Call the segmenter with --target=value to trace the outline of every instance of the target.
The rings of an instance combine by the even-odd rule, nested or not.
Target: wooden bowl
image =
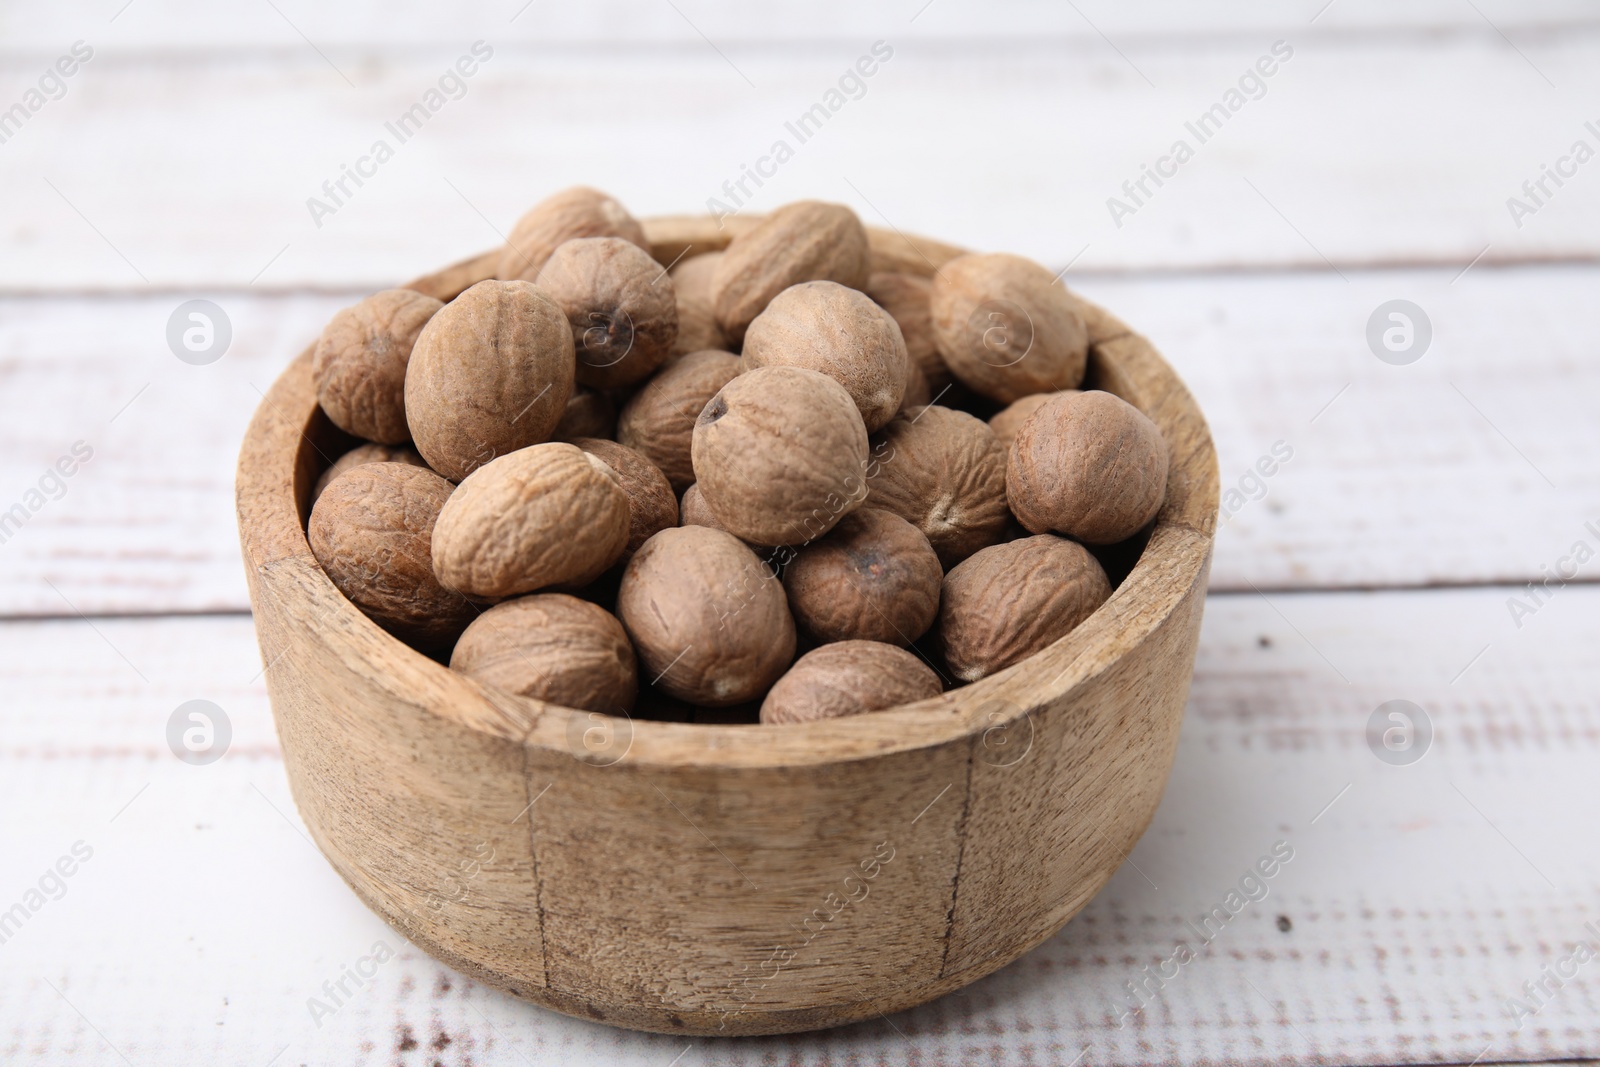
[[[776,1033],[822,1028],[908,1008],[969,984],[1049,938],[1109,880],[1153,817],[1171,766],[1196,652],[1219,494],[1214,448],[1193,398],[1146,340],[1092,307],[1089,384],[1126,398],[1160,425],[1173,454],[1166,502],[1137,561],[1108,602],[1068,636],[1020,665],[932,700],[863,716],[787,726],[723,726],[612,719],[491,690],[400,644],[344,599],[317,565],[304,535],[312,482],[349,441],[324,418],[316,402],[309,349],[288,367],[259,406],[242,447],[237,480],[238,517],[266,679],[292,791],[308,829],[336,870],[375,912],[422,949],[475,979],[563,1013],[636,1029],[695,1035]],[[706,218],[647,221],[656,259],[722,247],[748,219],[720,231]],[[875,267],[927,274],[961,250],[880,230],[871,234]],[[494,272],[494,252],[412,283],[445,300]]]

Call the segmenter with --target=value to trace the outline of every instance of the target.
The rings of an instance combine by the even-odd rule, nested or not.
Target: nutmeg
[[[907,382],[908,358],[900,329],[892,316],[861,292],[827,280],[800,283],[778,293],[749,326],[744,339],[743,356],[746,367],[791,366],[822,372],[842,384],[857,406],[869,433],[881,428],[900,409]]]
[[[335,425],[361,438],[382,444],[400,444],[411,439],[405,408],[405,384],[407,365],[417,338],[427,321],[443,306],[440,301],[409,289],[381,291],[339,311],[324,329],[315,350],[313,370],[320,406]]]
[[[947,569],[981,548],[998,542],[1004,535],[1011,517],[1006,504],[1006,456],[989,427],[974,416],[937,405],[902,412],[877,435],[868,469],[868,506],[888,510],[904,518],[924,534]]]
[[[866,498],[867,435],[859,411],[844,387],[825,374],[800,368],[781,366],[752,369],[726,384],[699,414],[692,439],[693,468],[706,504],[726,530],[751,543],[769,546],[800,544],[821,536]]]
[[[893,316],[900,328],[910,360],[919,368],[931,391],[936,393],[951,384],[953,377],[938,352],[931,313],[931,283],[929,279],[902,272],[875,272],[870,275],[866,288],[867,295]]]
[[[726,352],[710,350],[688,354],[650,379],[623,407],[617,424],[617,440],[641,453],[659,467],[677,492],[681,492],[695,481],[691,453],[693,432],[697,417],[716,393],[742,371],[741,359]]]
[[[1077,388],[1084,377],[1087,357],[1087,330],[1078,311],[1079,302],[1043,267],[1020,256],[996,253],[959,256],[943,265],[931,286],[931,310],[939,353],[955,377],[977,393],[1008,404],[1028,394]]]
[[[1157,516],[1165,496],[1169,464],[1168,448],[1157,426],[1136,408],[1111,393],[1093,390],[1059,395],[1039,407],[1021,426],[1010,448],[1007,471],[1007,498],[1018,520],[1031,532],[1056,531],[1092,545],[1114,544],[1131,536]]]
[[[618,477],[619,484],[628,499],[630,514],[630,531],[623,558],[630,556],[652,535],[662,529],[677,526],[679,519],[678,500],[666,478],[657,467],[637,451],[612,441],[581,437],[572,443],[605,462]]]
[[[933,395],[928,383],[921,370],[915,362],[908,360],[905,393],[901,403],[900,411],[927,406],[933,401]]]
[[[680,504],[680,525],[685,526],[696,525],[705,526],[715,529],[724,529],[705,503],[697,484],[691,484],[684,492]]]
[[[563,594],[536,594],[505,601],[490,608],[470,624],[455,645],[450,661],[451,669],[502,690],[560,706],[615,715],[632,711],[637,693],[636,658],[626,633],[618,619],[597,605]]]
[[[871,712],[938,696],[943,691],[939,676],[917,656],[894,645],[862,640],[850,640],[821,646],[801,657],[773,686],[760,707],[760,719],[763,724],[799,723]]]
[[[443,508],[433,531],[432,556],[435,571],[445,586],[481,597],[504,597],[552,586],[581,586],[595,579],[622,556],[630,531],[630,507],[617,475],[606,463],[570,444],[554,442],[525,448],[485,464],[462,481]]]
[[[613,237],[571,239],[553,251],[535,282],[562,309],[571,325],[575,348],[577,381],[592,388],[616,388],[644,380],[671,356],[679,327],[673,281],[646,251],[629,241]]]
[[[575,386],[559,422],[551,433],[550,440],[570,442],[579,437],[610,439],[615,434],[617,419],[616,405],[608,393],[582,386]]]
[[[308,543],[322,570],[341,592],[380,627],[426,653],[447,650],[478,611],[464,596],[441,585],[432,566],[430,546],[435,524],[453,488],[449,482],[428,469],[403,463],[383,462],[355,466],[332,480],[313,506],[307,530]]]
[[[860,290],[869,277],[869,252],[867,234],[858,217],[847,207],[815,201],[800,201],[778,208],[756,225],[733,239],[712,272],[711,299],[717,321],[730,345],[741,345],[748,325],[778,293],[797,283],[827,279]]]
[[[945,575],[939,618],[939,636],[947,665],[955,678],[971,683],[1019,662],[1044,649],[1074,629],[1111,596],[1111,585],[1099,562],[1081,545],[1047,533],[984,548]]]
[[[674,697],[708,707],[725,707],[760,698],[792,662],[797,637],[781,584],[750,548],[729,533],[703,526],[687,526],[661,531],[644,544],[624,570],[618,597],[618,613],[653,684]]]
[[[726,349],[727,341],[716,321],[711,302],[711,279],[717,264],[722,257],[722,252],[710,252],[686,257],[674,265],[669,272],[675,288],[679,324],[678,337],[673,349],[677,356],[710,349]]]
[[[408,423],[417,449],[435,471],[456,482],[494,458],[546,440],[561,419],[573,388],[575,359],[571,329],[562,310],[530,282],[488,280],[472,286],[431,318],[417,339],[406,374],[405,401]]]
[[[554,250],[570,239],[595,237],[618,237],[649,251],[649,244],[642,227],[617,200],[595,189],[579,186],[560,191],[540,202],[523,215],[512,230],[501,256],[497,273],[500,279],[534,281]]]
[[[1057,392],[1037,393],[1022,397],[991,417],[988,421],[1002,447],[1008,450],[1023,422],[1048,401],[1065,393],[1077,392],[1075,389]]]
[[[313,486],[311,500],[313,505],[332,481],[347,470],[367,463],[386,462],[398,462],[426,469],[426,463],[416,451],[409,447],[368,443],[356,447],[340,456],[319,476]]]
[[[799,550],[784,571],[783,582],[796,623],[820,642],[859,640],[908,645],[924,634],[937,618],[943,571],[932,547],[918,529],[894,513],[865,506],[842,519],[830,533]]]

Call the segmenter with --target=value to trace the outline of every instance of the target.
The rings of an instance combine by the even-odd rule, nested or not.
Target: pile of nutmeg
[[[1145,532],[1165,499],[1168,449],[1153,421],[1110,392],[1084,390],[1090,309],[1039,264],[1007,254],[961,255],[919,274],[873,271],[866,229],[849,208],[809,200],[784,206],[735,235],[725,249],[658,263],[639,223],[610,196],[577,187],[540,202],[514,227],[495,273],[445,303],[412,289],[385,290],[337,313],[319,338],[313,368],[320,405],[332,424],[364,441],[330,464],[315,485],[307,539],[333,584],[384,630],[484,684],[576,709],[689,721],[788,723],[872,711],[924,699],[1018,663],[1070,632],[1111,596],[1104,564]]]

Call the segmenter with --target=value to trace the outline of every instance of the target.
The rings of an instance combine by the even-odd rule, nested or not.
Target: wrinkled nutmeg
[[[686,257],[668,271],[675,287],[679,324],[678,337],[674,347],[675,354],[680,355],[708,349],[726,349],[727,342],[713,312],[711,298],[711,277],[723,253],[712,252]]]
[[[944,579],[938,629],[947,665],[956,678],[970,683],[1017,663],[1053,644],[1090,616],[1111,594],[1111,585],[1100,563],[1081,545],[1046,533],[985,548],[949,572]]]
[[[661,531],[644,544],[625,568],[618,597],[618,613],[655,685],[674,697],[708,707],[725,707],[760,698],[791,663],[796,643],[794,626],[780,582],[750,548],[726,532],[700,525]]]
[[[951,567],[979,549],[1001,540],[1011,519],[1006,500],[1006,456],[989,427],[975,416],[936,405],[900,413],[877,437],[868,479],[868,506],[892,511],[918,528],[929,541],[945,568]]]
[[[623,558],[628,558],[652,535],[662,529],[678,526],[679,517],[678,500],[666,478],[657,467],[637,451],[612,441],[581,437],[573,442],[577,447],[605,462],[617,476],[619,484],[628,499],[630,512],[630,531]]]
[[[866,506],[843,518],[828,535],[800,549],[785,569],[783,583],[797,624],[821,642],[861,640],[907,646],[924,634],[937,618],[943,571],[934,551],[920,530],[895,514]]]
[[[679,327],[673,281],[641,247],[617,237],[573,239],[557,247],[538,274],[536,284],[562,309],[571,325],[575,348],[577,381],[592,388],[616,388],[644,380],[671,356]]]
[[[616,429],[617,415],[615,404],[607,393],[581,386],[576,386],[558,423],[551,433],[550,440],[572,442],[575,438],[584,437],[608,439],[613,437]]]
[[[842,384],[858,408],[869,433],[877,430],[899,411],[906,387],[909,361],[900,329],[891,315],[862,293],[829,280],[800,283],[780,292],[748,326],[742,352],[746,367],[791,366],[822,372]]]
[[[1078,388],[1083,378],[1087,359],[1087,334],[1077,300],[1044,268],[1021,256],[998,253],[960,256],[946,263],[932,282],[931,309],[938,349],[953,375],[976,392],[1006,404],[1032,393]]]
[[[1003,448],[1008,450],[1022,424],[1038,409],[1053,398],[1075,390],[1031,394],[1017,400],[990,418],[988,423]]]
[[[643,454],[660,468],[676,491],[683,492],[695,480],[691,449],[696,418],[718,391],[742,371],[741,359],[726,352],[708,350],[690,353],[656,375],[625,403],[618,420],[617,441]]]
[[[909,357],[921,371],[932,392],[942,390],[954,380],[937,349],[931,311],[931,280],[903,272],[874,272],[869,278],[866,289],[867,295],[892,315],[900,327]]]
[[[398,462],[426,469],[426,463],[416,451],[409,447],[368,443],[357,446],[339,457],[319,476],[313,486],[311,498],[313,505],[332,481],[347,470],[367,463],[388,462]]]
[[[617,200],[595,189],[580,186],[563,190],[538,203],[521,217],[512,231],[501,257],[497,274],[500,279],[533,281],[555,250],[568,240],[595,237],[618,237],[649,251],[649,244],[642,227]]]
[[[562,706],[614,715],[632,711],[637,693],[636,663],[633,649],[619,620],[599,606],[564,594],[537,594],[506,601],[488,609],[468,626],[454,647],[450,668],[498,689]]]
[[[435,524],[454,487],[431,470],[402,463],[368,463],[349,469],[331,481],[312,509],[307,534],[312,553],[335,587],[380,627],[426,653],[445,651],[478,612],[464,596],[441,585],[432,566],[430,544]]]
[[[379,292],[339,311],[324,329],[315,350],[313,370],[320,405],[334,424],[361,438],[382,444],[398,444],[411,440],[405,407],[405,384],[407,367],[416,339],[429,319],[443,306],[440,301],[412,290],[395,289]]]
[[[822,373],[793,367],[766,367],[747,371],[725,385],[699,415],[693,434],[692,457],[696,480],[706,504],[725,528],[745,541],[768,546],[806,543],[825,533],[866,498],[867,435],[860,414],[844,387]]]
[[[773,686],[760,707],[760,719],[763,724],[800,723],[877,711],[937,696],[943,691],[939,676],[917,656],[901,648],[873,641],[851,640],[821,646],[801,657]]]
[[[482,597],[504,597],[552,586],[581,586],[593,580],[618,560],[626,547],[630,528],[630,507],[616,473],[602,461],[569,444],[555,442],[527,447],[487,463],[462,481],[443,508],[432,535],[433,567],[445,586]]]
[[[489,280],[474,285],[434,315],[419,335],[407,370],[405,396],[407,418],[416,448],[434,470],[456,482],[492,459],[545,440],[561,419],[573,388],[575,359],[571,330],[561,309],[530,282]]]
[[[1011,509],[1029,532],[1057,531],[1092,545],[1112,544],[1130,537],[1157,516],[1165,496],[1169,464],[1168,448],[1157,426],[1136,408],[1111,393],[1095,390],[1059,395],[1043,405],[1021,425],[1011,446],[1007,471],[1007,493]]]
[[[720,530],[724,528],[706,505],[697,485],[691,484],[684,492],[680,505],[681,526],[698,525]]]
[[[806,200],[782,206],[747,231],[734,238],[713,270],[711,297],[716,320],[730,344],[741,345],[748,325],[779,292],[805,281],[828,280],[860,290],[870,274],[867,232],[854,212],[845,206]]]

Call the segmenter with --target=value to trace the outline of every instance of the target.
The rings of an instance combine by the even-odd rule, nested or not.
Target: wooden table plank
[[[29,814],[0,825],[7,908],[80,839],[94,855],[2,945],[0,1059],[16,1064],[98,1064],[143,1063],[474,1063],[719,1063],[1068,1063],[1088,1045],[1082,1064],[1498,1062],[1593,1055],[1600,1046],[1600,971],[1585,967],[1518,1033],[1505,1001],[1585,938],[1600,880],[1600,854],[1586,846],[1600,795],[1592,769],[1600,748],[1600,588],[1565,590],[1521,633],[1461,669],[1497,624],[1508,589],[1211,597],[1175,772],[1152,828],[1108,888],[1058,936],[1003,972],[924,1009],[822,1035],[722,1043],[643,1036],[562,1018],[477,987],[416,952],[364,910],[301,835],[277,757],[249,621],[241,617],[0,623],[0,669],[12,684],[0,711],[0,805]],[[1117,1016],[1132,1005],[1124,985],[1168,955],[1244,872],[1280,838],[1295,855],[1207,948],[1118,1029]],[[1396,697],[1421,704],[1436,730],[1430,752],[1410,767],[1374,759],[1361,733],[1372,709]],[[211,766],[184,766],[167,751],[166,720],[182,700],[212,699],[232,723],[232,748]],[[319,1026],[307,1002],[380,941],[396,954]]]

